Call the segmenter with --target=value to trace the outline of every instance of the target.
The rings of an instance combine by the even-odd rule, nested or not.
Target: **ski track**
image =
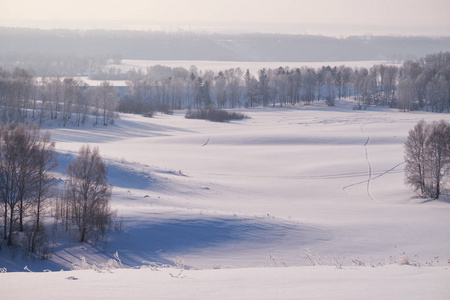
[[[256,175],[248,173],[242,173],[238,176],[249,178],[275,178],[293,180],[323,179],[330,179],[353,178],[357,178],[363,176],[367,174],[367,172],[356,172],[352,173],[337,173],[333,174],[313,175],[286,175],[282,176],[278,175]],[[216,176],[225,177],[232,177],[237,174],[225,173],[203,172],[197,171],[191,171],[190,174],[196,174]],[[377,175],[371,179],[374,180],[384,175],[393,171],[405,162],[402,162],[387,170],[382,172],[372,172],[372,175]],[[349,187],[365,183],[368,181],[364,180],[359,182],[348,185],[342,188],[345,189]]]
[[[209,144],[209,143],[211,139],[210,135],[207,140],[202,146],[203,147],[204,147]]]
[[[406,162],[402,162],[400,163],[399,163],[393,167],[383,172],[372,178],[371,179],[372,181],[385,175],[392,172],[393,171],[397,168],[405,163]],[[367,183],[368,180],[364,180],[362,181],[345,186],[342,188],[345,192],[347,188],[361,184]]]
[[[366,187],[367,193],[370,199],[375,202],[378,202],[374,197],[371,192],[372,171],[372,167],[369,156],[368,146],[370,142],[370,134],[369,136],[368,134],[367,139],[364,145],[365,151],[365,155],[368,166],[368,176],[367,183]],[[366,133],[364,129],[364,126],[370,124],[368,123],[361,125],[361,129],[362,133]]]
[[[374,172],[373,174],[372,166],[370,161],[368,147],[370,143],[371,138],[368,134],[365,144],[364,142],[365,154],[365,155],[368,166],[368,179],[355,183],[350,184],[343,187],[342,190],[346,191],[347,188],[361,184],[366,184],[367,193],[370,199],[376,202],[380,203],[373,195],[371,192],[371,182],[376,179],[381,177],[389,173],[390,173],[405,163],[404,161],[381,173],[374,177],[373,178]],[[361,131],[362,133],[366,133],[365,129],[364,131],[364,126],[375,123],[377,122],[372,122],[370,123],[366,123],[361,125]],[[389,123],[393,123],[395,121],[393,121]],[[398,138],[401,140],[403,139]]]

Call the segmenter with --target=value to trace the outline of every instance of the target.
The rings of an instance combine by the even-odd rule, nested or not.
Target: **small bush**
[[[185,118],[192,119],[202,119],[217,122],[223,122],[231,120],[239,120],[247,117],[246,115],[239,113],[234,112],[230,112],[223,110],[218,109],[212,106],[211,106],[198,110],[188,110],[186,113]]]

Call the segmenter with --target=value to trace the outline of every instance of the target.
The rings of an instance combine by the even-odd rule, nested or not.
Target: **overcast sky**
[[[450,36],[450,0],[291,0],[70,0],[0,0],[0,26],[15,27],[90,29],[94,28],[117,29],[164,30],[169,31],[186,30],[216,32],[259,32],[303,34],[319,34],[331,36],[345,36],[357,34],[392,35],[419,35]]]

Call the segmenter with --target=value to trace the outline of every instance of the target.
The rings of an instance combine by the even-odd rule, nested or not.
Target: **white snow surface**
[[[420,120],[450,119],[448,114],[417,112],[406,113],[386,108],[371,108],[359,111],[352,110],[354,102],[342,99],[333,108],[317,102],[309,106],[239,109],[250,118],[224,123],[185,119],[184,112],[147,118],[125,114],[111,126],[64,127],[48,126],[56,145],[61,173],[74,157],[80,146],[87,143],[98,147],[108,166],[108,176],[113,188],[112,206],[124,220],[122,233],[112,233],[107,244],[79,244],[75,240],[57,236],[53,256],[48,260],[25,259],[0,252],[0,267],[7,267],[8,273],[0,275],[0,294],[3,299],[55,299],[63,293],[69,298],[134,298],[173,299],[190,298],[249,299],[446,299],[450,297],[448,264],[450,257],[450,203],[448,194],[438,200],[418,198],[404,182],[403,145],[409,131]],[[41,273],[45,270],[69,270],[84,257],[88,263],[106,263],[117,252],[125,268],[99,274],[93,270]],[[158,271],[130,269],[152,262],[174,266],[182,260],[185,270],[177,279],[178,270],[161,267]],[[396,264],[406,258],[417,267]],[[25,266],[36,273],[10,273],[22,270]],[[308,266],[311,259],[326,266]],[[354,266],[356,260],[363,262],[366,266]],[[71,275],[79,280],[67,280]]]
[[[342,269],[324,266],[312,267],[260,268],[205,270],[185,270],[177,279],[180,270],[162,269],[155,271],[148,269],[121,269],[105,273],[99,273],[91,270],[47,273],[14,273],[0,274],[1,283],[0,290],[3,299],[144,299],[318,299],[418,299],[448,299],[450,288],[448,284],[450,277],[450,271],[443,267],[418,268],[409,266],[400,266],[393,265],[380,268],[362,267],[349,267]]]

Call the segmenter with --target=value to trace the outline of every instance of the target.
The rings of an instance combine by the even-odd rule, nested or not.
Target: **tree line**
[[[123,74],[127,80],[125,91],[119,104],[119,90],[108,81],[104,81],[98,86],[91,87],[78,78],[35,78],[26,70],[17,68],[10,72],[0,68],[0,117],[3,123],[13,122],[24,122],[28,117],[34,120],[40,125],[46,119],[57,120],[61,126],[66,126],[68,122],[78,125],[84,124],[91,114],[95,119],[94,123],[106,125],[114,120],[116,108],[123,112],[150,115],[155,111],[170,113],[174,110],[187,109],[200,109],[213,105],[218,108],[252,107],[256,106],[310,104],[314,101],[323,100],[330,106],[335,105],[335,99],[352,97],[358,102],[357,109],[373,105],[388,106],[406,110],[426,110],[436,112],[450,111],[450,52],[441,52],[413,61],[405,61],[402,66],[390,65],[375,65],[370,68],[351,68],[344,65],[337,67],[323,66],[317,69],[306,67],[297,68],[281,67],[274,69],[260,69],[256,74],[236,68],[232,68],[217,72],[209,70],[199,71],[194,65],[188,69],[180,67],[173,68],[159,65],[137,70],[131,70]]]
[[[450,52],[429,55],[419,60],[404,62],[402,66],[377,64],[369,68],[351,68],[344,65],[337,67],[324,66],[317,69],[307,67],[297,68],[281,67],[274,69],[262,69],[252,75],[249,70],[245,72],[238,68],[233,68],[217,72],[210,71],[198,71],[194,65],[189,70],[181,67],[173,68],[158,65],[139,70],[131,70],[126,73],[128,92],[122,104],[121,110],[125,112],[138,112],[133,108],[145,106],[149,109],[164,111],[180,109],[198,109],[214,105],[218,108],[252,107],[256,106],[309,104],[317,100],[325,100],[328,105],[333,106],[336,99],[351,97],[358,101],[359,108],[374,105],[395,107],[404,110],[427,110],[435,112],[450,111]]]
[[[5,124],[10,122],[23,123],[30,120],[34,121],[40,126],[44,120],[56,120],[62,126],[73,124],[79,126],[87,121],[89,116],[94,116],[94,124],[101,124],[106,125],[114,120],[119,102],[119,91],[111,83],[106,81],[97,86],[89,86],[80,79],[71,77],[61,78],[36,78],[32,76],[32,72],[23,69],[17,68],[10,72],[0,67],[0,120]]]
[[[55,177],[55,170],[58,165],[56,158],[55,145],[51,140],[49,132],[41,133],[35,124],[26,125],[13,123],[0,126],[0,223],[2,229],[0,233],[0,251],[3,243],[11,247],[21,247],[31,253],[36,253],[41,257],[48,255],[50,247],[45,222],[45,218],[49,216],[50,208],[55,213],[55,221],[65,222],[65,228],[68,232],[72,228],[76,229],[77,239],[82,242],[103,237],[108,230],[115,216],[115,211],[110,210],[111,187],[107,182],[107,170],[97,148],[92,149],[88,146],[83,146],[74,160],[67,166],[67,179],[63,187]]]

